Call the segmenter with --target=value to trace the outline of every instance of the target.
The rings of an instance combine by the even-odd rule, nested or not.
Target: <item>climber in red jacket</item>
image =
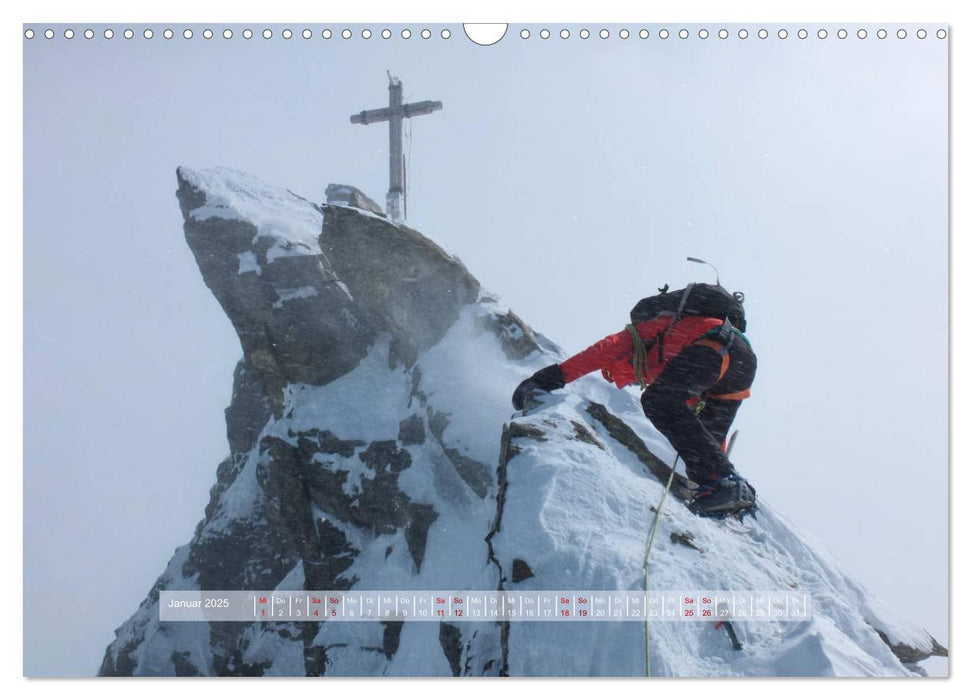
[[[688,478],[700,485],[689,507],[699,514],[719,516],[751,510],[755,502],[755,490],[737,474],[725,450],[726,437],[743,398],[748,398],[756,370],[756,357],[744,333],[745,323],[741,293],[731,294],[719,286],[699,283],[671,293],[664,289],[661,294],[642,300],[631,313],[633,323],[624,330],[609,336],[563,362],[543,368],[520,384],[513,395],[513,406],[520,410],[529,408],[537,392],[553,391],[597,369],[605,378],[620,388],[637,383],[643,390],[641,401],[645,414],[683,458]]]

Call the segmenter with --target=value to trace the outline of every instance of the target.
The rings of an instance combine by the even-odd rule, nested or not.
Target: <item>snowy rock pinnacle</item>
[[[640,622],[160,622],[161,590],[326,591],[425,591],[638,590],[648,524],[675,455],[642,414],[636,397],[589,376],[550,396],[526,415],[511,412],[511,390],[534,370],[564,358],[561,351],[484,290],[461,262],[421,234],[369,210],[358,197],[319,205],[233,169],[180,169],[176,176],[185,237],[207,284],[240,338],[242,356],[233,373],[233,398],[226,412],[228,455],[218,466],[207,506],[191,540],[177,550],[136,612],[116,630],[99,675],[312,676],[644,675],[644,630]],[[652,634],[655,673],[680,676],[775,675],[914,676],[927,655],[948,653],[931,636],[888,611],[848,577],[826,553],[765,503],[760,521],[736,530],[692,516],[676,498],[685,485],[679,476],[655,546],[652,579],[659,589],[763,590],[802,589],[813,595],[813,617],[803,622],[737,622],[745,652],[735,652],[712,624],[658,624]]]

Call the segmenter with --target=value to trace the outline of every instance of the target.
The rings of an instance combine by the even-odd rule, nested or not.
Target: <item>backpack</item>
[[[701,316],[728,320],[733,327],[744,333],[746,325],[743,305],[744,295],[740,292],[731,293],[722,286],[703,283],[693,283],[682,289],[669,292],[666,284],[657,295],[641,299],[631,311],[631,323],[636,324],[662,316],[677,318],[685,316]]]

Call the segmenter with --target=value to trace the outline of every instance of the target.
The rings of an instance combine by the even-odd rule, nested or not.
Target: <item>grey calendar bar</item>
[[[804,591],[653,591],[646,594],[640,591],[351,591],[160,591],[159,620],[165,622],[197,621],[220,622],[366,621],[535,622],[673,621],[681,622],[730,620],[769,621],[799,621],[811,617],[811,595]]]

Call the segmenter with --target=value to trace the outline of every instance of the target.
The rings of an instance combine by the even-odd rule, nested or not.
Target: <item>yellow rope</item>
[[[652,548],[664,502],[672,484],[679,455],[677,455],[671,470],[666,486],[657,507],[644,558],[644,581],[645,603],[645,643],[646,675],[651,678],[650,629],[650,620],[648,608],[649,592],[649,556]]]
[[[646,360],[646,349],[642,338],[636,328],[633,324],[628,324],[625,328],[630,334],[632,338],[634,350],[633,357],[633,368],[641,390],[645,390],[648,384],[644,375],[644,368]]]

